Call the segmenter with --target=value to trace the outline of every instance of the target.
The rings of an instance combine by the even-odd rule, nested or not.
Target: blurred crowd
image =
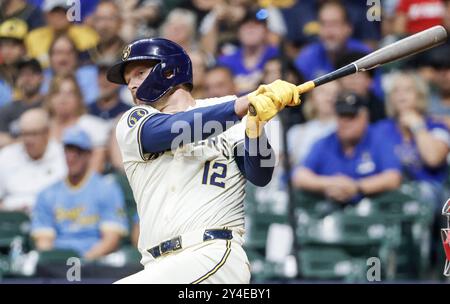
[[[31,219],[31,233],[36,249],[71,248],[87,259],[95,259],[117,250],[125,236],[135,245],[139,231],[133,196],[127,183],[113,129],[120,115],[134,105],[127,89],[107,81],[105,75],[109,67],[121,58],[124,46],[131,41],[145,37],[164,37],[181,45],[192,58],[194,81],[193,96],[198,99],[245,94],[257,88],[260,84],[282,79],[299,84],[348,64],[373,50],[435,25],[443,25],[450,33],[450,0],[384,0],[380,5],[350,0],[128,0],[87,0],[77,1],[55,0],[1,0],[0,5],[0,210],[25,212]],[[286,151],[280,143],[278,153],[280,158],[288,157],[292,172],[285,173],[280,161],[273,180],[268,189],[286,190],[286,180],[290,178],[295,189],[319,194],[338,205],[357,205],[362,198],[397,189],[406,182],[414,183],[420,191],[421,200],[430,204],[437,216],[450,191],[448,164],[450,140],[450,42],[413,57],[367,72],[355,74],[322,86],[303,96],[302,106],[285,110],[283,127],[287,135]]]

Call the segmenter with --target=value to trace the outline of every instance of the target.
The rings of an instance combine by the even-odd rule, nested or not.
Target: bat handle
[[[314,81],[309,81],[297,86],[297,88],[300,94],[302,94],[310,91],[316,87]]]

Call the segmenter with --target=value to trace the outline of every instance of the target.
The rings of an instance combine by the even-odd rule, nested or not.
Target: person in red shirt
[[[445,12],[444,4],[442,0],[399,0],[397,8],[397,16],[395,22],[395,31],[397,35],[413,34],[429,28],[436,25],[442,25]]]

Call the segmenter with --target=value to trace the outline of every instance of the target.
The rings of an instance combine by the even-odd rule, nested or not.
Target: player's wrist
[[[234,103],[234,110],[236,115],[241,119],[247,114],[249,103],[247,96],[243,96],[236,99],[236,101]]]

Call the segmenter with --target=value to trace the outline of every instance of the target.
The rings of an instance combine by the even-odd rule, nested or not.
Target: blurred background
[[[435,25],[442,25],[450,31],[450,0],[387,0],[377,1],[337,0],[165,0],[80,0],[0,0],[0,282],[76,282],[77,262],[67,262],[70,256],[81,260],[81,282],[111,282],[141,269],[140,256],[135,248],[139,231],[139,221],[133,196],[125,175],[114,132],[118,118],[133,105],[126,88],[108,82],[105,77],[107,69],[121,58],[124,46],[131,41],[145,37],[164,37],[179,43],[189,54],[193,62],[194,97],[199,99],[229,95],[243,95],[257,88],[260,84],[282,79],[299,84],[345,65],[380,47]],[[449,195],[450,179],[448,170],[450,137],[450,46],[448,42],[440,47],[368,72],[356,74],[320,87],[302,97],[302,106],[286,109],[276,119],[277,127],[268,131],[279,159],[271,184],[260,189],[248,183],[246,200],[246,246],[254,283],[330,282],[444,282],[445,257],[440,230],[449,224],[440,212]],[[66,138],[66,131],[75,127],[83,131]]]

